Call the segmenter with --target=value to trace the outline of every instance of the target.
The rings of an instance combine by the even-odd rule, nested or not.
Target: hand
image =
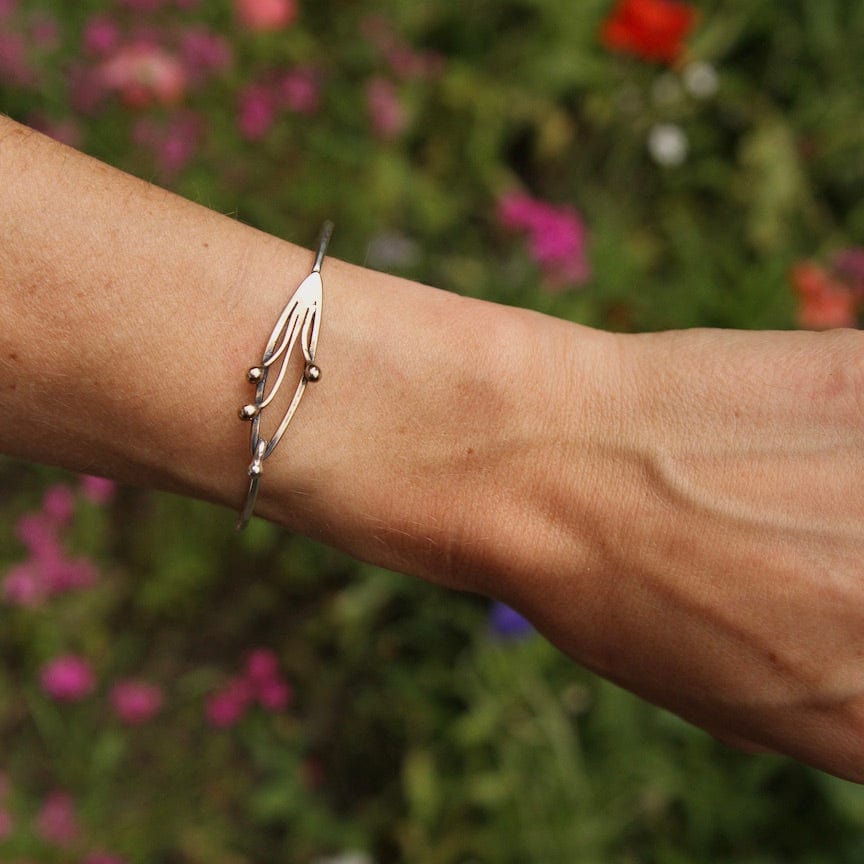
[[[847,779],[864,782],[864,341],[857,331],[826,334],[694,331],[618,338],[617,362],[608,364],[608,397],[590,437],[559,449],[560,462],[545,473],[555,500],[572,500],[571,532],[584,540],[576,558],[566,543],[551,549],[529,581],[507,580],[506,595],[564,650],[603,675],[740,747],[785,753]],[[574,449],[590,454],[591,470],[579,477],[570,470]]]

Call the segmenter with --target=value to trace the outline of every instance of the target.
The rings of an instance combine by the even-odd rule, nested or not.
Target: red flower
[[[836,278],[831,272],[815,263],[804,261],[794,266],[789,276],[798,299],[797,322],[799,327],[806,329],[821,330],[856,326],[858,305],[855,293],[850,286]]]
[[[633,54],[643,59],[671,64],[679,59],[685,48],[684,40],[695,25],[699,13],[692,5],[674,0],[619,0],[614,12],[604,21],[601,30],[601,40],[608,49]]]

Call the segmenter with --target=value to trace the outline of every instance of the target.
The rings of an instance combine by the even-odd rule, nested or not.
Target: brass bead
[[[304,377],[307,382],[312,383],[317,382],[321,377],[321,372],[320,367],[312,363],[306,365],[306,368],[304,372]]]
[[[241,420],[250,421],[254,419],[258,415],[260,408],[254,404],[246,404],[238,412]]]

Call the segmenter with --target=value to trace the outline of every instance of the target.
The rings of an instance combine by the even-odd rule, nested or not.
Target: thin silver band
[[[315,361],[321,318],[323,287],[320,271],[334,227],[332,222],[326,220],[321,230],[316,254],[311,272],[300,284],[284,308],[266,344],[260,364],[248,369],[247,380],[256,385],[254,400],[240,409],[239,415],[242,420],[251,422],[250,443],[251,462],[248,469],[249,483],[247,494],[236,525],[237,530],[244,529],[252,517],[256,503],[264,461],[272,455],[294,415],[308,383],[318,382],[322,372]],[[262,413],[271,403],[281,387],[299,339],[304,362],[304,367],[289,404],[279,424],[269,440],[261,436],[260,427]],[[269,389],[267,385],[271,369],[281,358],[281,363],[275,381]]]

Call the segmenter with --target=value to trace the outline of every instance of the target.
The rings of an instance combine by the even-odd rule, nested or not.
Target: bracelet
[[[266,344],[260,364],[249,369],[247,376],[248,381],[256,385],[254,401],[240,408],[239,415],[242,420],[251,422],[250,445],[252,460],[248,469],[249,485],[245,501],[236,524],[237,531],[244,529],[250,520],[254,511],[264,461],[273,453],[291,421],[308,384],[317,382],[321,376],[321,370],[315,363],[315,358],[321,318],[323,284],[320,271],[334,225],[328,220],[322,227],[312,270],[297,288],[280,315]],[[299,337],[304,363],[303,371],[282,420],[269,440],[260,435],[260,424],[263,411],[269,406],[281,387]],[[268,390],[267,383],[272,367],[281,357],[282,361],[275,382]]]

